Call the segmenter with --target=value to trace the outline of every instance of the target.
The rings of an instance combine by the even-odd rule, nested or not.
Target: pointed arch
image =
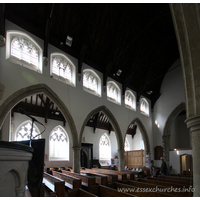
[[[81,128],[79,141],[80,147],[81,145],[81,140],[83,133],[85,127],[88,121],[91,117],[92,116],[97,113],[101,111],[102,112],[108,117],[109,121],[111,124],[115,132],[116,137],[118,146],[119,165],[119,171],[123,170],[124,168],[124,146],[122,134],[118,123],[116,119],[109,109],[105,106],[101,106],[93,110],[89,113],[85,119]]]
[[[123,139],[121,131],[118,123],[116,119],[109,109],[105,106],[101,106],[91,111],[87,116],[83,123],[80,133],[79,144],[81,144],[81,140],[83,133],[85,127],[88,121],[91,117],[92,116],[97,113],[101,111],[102,112],[108,117],[109,121],[111,124],[115,132],[117,140],[118,148],[119,149],[123,149],[124,146],[122,141],[123,141]]]
[[[167,120],[164,127],[163,135],[170,135],[170,130],[173,122],[176,118],[181,112],[186,110],[186,106],[184,102],[183,102],[179,104],[171,113],[167,119]]]
[[[167,120],[164,127],[162,139],[163,139],[164,149],[163,148],[164,157],[168,167],[169,167],[169,159],[170,143],[170,134],[171,128],[173,123],[176,118],[181,112],[186,110],[186,106],[184,102],[183,102],[179,104],[171,113],[167,119]]]
[[[129,124],[136,123],[138,127],[139,128],[142,135],[142,136],[144,143],[145,150],[146,154],[149,154],[150,152],[150,144],[148,135],[146,130],[143,124],[139,118],[136,118]],[[126,137],[126,134],[125,136],[123,141],[125,141]],[[128,132],[128,127],[127,130]]]
[[[6,117],[10,110],[23,99],[34,94],[43,93],[51,99],[59,108],[59,109],[67,122],[68,122],[71,133],[73,146],[78,146],[78,137],[77,132],[74,121],[69,111],[66,106],[55,92],[49,87],[45,84],[36,84],[38,85],[34,85],[24,88],[23,88],[17,91],[11,95],[4,101],[0,107],[0,128],[1,128]]]

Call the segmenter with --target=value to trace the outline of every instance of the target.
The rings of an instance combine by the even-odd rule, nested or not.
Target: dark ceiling
[[[106,85],[107,77],[110,77],[122,84],[123,88],[122,95],[127,87],[137,92],[137,102],[141,95],[149,98],[152,103],[152,109],[160,94],[160,87],[164,76],[171,66],[179,57],[178,47],[170,11],[168,3],[124,3],[126,4],[118,3],[61,3],[50,4],[40,3],[9,3],[5,5],[5,18],[44,40],[44,56],[48,56],[47,48],[49,43],[78,59],[78,73],[80,73],[83,62],[103,73],[103,84]],[[68,35],[73,38],[71,47],[67,46],[65,43]],[[122,70],[121,76],[117,76],[117,70]],[[154,93],[148,94],[151,90]]]

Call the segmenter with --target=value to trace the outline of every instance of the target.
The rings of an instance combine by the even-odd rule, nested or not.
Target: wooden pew
[[[155,177],[158,178],[160,181],[160,179],[167,180],[168,182],[168,180],[172,181],[176,181],[188,184],[189,185],[193,185],[193,178],[186,178],[184,177],[180,178],[182,177],[168,176],[164,176],[163,178]]]
[[[52,175],[61,179],[64,181],[65,181],[65,186],[68,188],[73,189],[77,188],[81,188],[81,179],[78,179],[78,178],[67,175],[60,172],[54,171],[52,171]]]
[[[69,189],[68,192],[68,197],[97,197],[97,196],[84,190],[80,188],[75,188],[77,189]]]
[[[80,171],[83,172],[87,172],[93,174],[103,175],[107,177],[107,182],[114,182],[118,181],[118,175],[112,174],[103,174],[98,172],[94,172],[94,170],[86,168],[83,170]]]
[[[65,170],[61,170],[63,174],[64,174],[75,177],[79,179],[81,179],[82,186],[86,187],[84,188],[86,189],[90,187],[91,186],[95,185],[95,178],[90,176],[82,175],[77,173],[71,172]]]
[[[45,172],[44,171],[43,178],[43,182],[47,188],[48,187],[52,192],[56,192],[56,196],[59,197],[64,197],[65,195],[65,181],[62,180],[49,174]]]
[[[126,193],[122,192],[118,192],[118,191],[112,188],[106,187],[108,186],[98,185],[94,185],[96,186],[91,186],[88,191],[89,192],[98,196],[99,197],[134,197],[136,196]]]
[[[82,174],[89,176],[91,176],[95,178],[95,182],[98,184],[105,185],[106,187],[107,183],[107,177],[105,175],[99,174],[95,174],[87,172],[84,172],[84,170],[82,170],[81,173]]]
[[[167,182],[165,181],[179,184],[182,184],[187,187],[192,186],[193,186],[193,180],[190,180],[182,178],[178,178],[178,177],[176,178],[168,176],[166,176],[162,178],[156,177],[149,177],[150,180],[160,181]]]
[[[96,168],[92,168],[93,171],[96,172],[103,174],[106,174],[104,175],[109,174],[113,174],[118,176],[118,181],[128,180],[127,179],[127,174],[122,172],[118,171],[109,170]]]
[[[138,181],[143,182],[155,184],[160,185],[165,187],[169,187],[173,186],[175,188],[181,188],[185,187],[185,185],[181,183],[175,183],[167,181],[163,181],[159,180],[160,181],[156,180],[154,180],[147,178],[149,179],[141,178],[139,179],[138,180]]]
[[[152,183],[151,184],[149,183],[142,182],[130,180],[125,180],[127,181],[123,181],[122,183],[130,185],[135,187],[144,188],[157,188],[159,192],[164,193],[170,194],[171,195],[175,197],[188,197],[191,195],[187,192],[176,192],[170,191],[172,192],[166,191],[164,191],[168,188],[172,188],[171,187],[167,187],[160,185]]]
[[[129,185],[122,183],[114,182],[116,183],[108,183],[108,187],[112,187],[110,188],[117,189],[119,191],[121,191],[132,194],[133,195],[139,197],[174,197],[171,195],[166,193],[162,193],[153,191],[153,189],[149,188],[143,188],[130,185]]]
[[[128,180],[133,180],[135,179],[135,175],[136,176],[141,178],[144,177],[143,172],[131,171],[117,171],[104,169],[92,168],[92,170],[103,172],[110,172],[116,174],[124,174],[126,175]],[[125,180],[127,179],[122,179]]]

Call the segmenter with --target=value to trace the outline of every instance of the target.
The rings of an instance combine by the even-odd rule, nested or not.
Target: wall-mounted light
[[[157,120],[155,120],[155,123],[159,129],[159,125]]]

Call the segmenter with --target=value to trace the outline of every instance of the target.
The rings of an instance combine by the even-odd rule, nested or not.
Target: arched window
[[[30,140],[31,132],[32,122],[29,120],[24,122],[17,128],[15,136],[16,137],[16,141],[29,140]],[[39,129],[38,128],[35,124],[33,124],[33,128],[32,137],[34,137],[36,138],[33,139],[37,139],[41,138]],[[39,136],[37,136],[38,134]],[[34,136],[36,136],[38,137],[36,137]]]
[[[121,104],[121,94],[120,89],[117,85],[117,84],[112,81],[111,81],[107,83],[107,94],[108,100],[109,100],[115,103],[120,104]]]
[[[128,89],[125,93],[125,103],[126,107],[132,109],[136,110],[136,99],[133,93],[129,90]]]
[[[49,144],[49,156],[50,160],[69,160],[69,140],[68,136],[66,132],[61,126],[56,126],[52,131],[50,135]]]
[[[52,54],[51,55],[51,76],[56,79],[71,85],[74,86],[75,86],[75,67],[71,61],[64,55],[59,53],[54,53]]]
[[[126,137],[124,145],[124,151],[129,151],[130,149],[129,141],[128,141],[127,137]]]
[[[93,70],[87,69],[83,71],[83,86],[84,90],[95,95],[100,96],[101,96],[101,80],[97,74],[93,71]]]
[[[101,137],[99,143],[99,160],[110,160],[111,158],[111,144],[109,138],[105,132]]]
[[[29,36],[26,34],[22,32],[16,31],[9,31],[7,32],[6,45],[6,59],[10,60],[10,61],[18,64],[38,72],[41,73],[42,73],[42,50],[38,44]]]
[[[140,109],[141,113],[146,115],[149,116],[149,105],[146,99],[142,98],[140,101]]]

